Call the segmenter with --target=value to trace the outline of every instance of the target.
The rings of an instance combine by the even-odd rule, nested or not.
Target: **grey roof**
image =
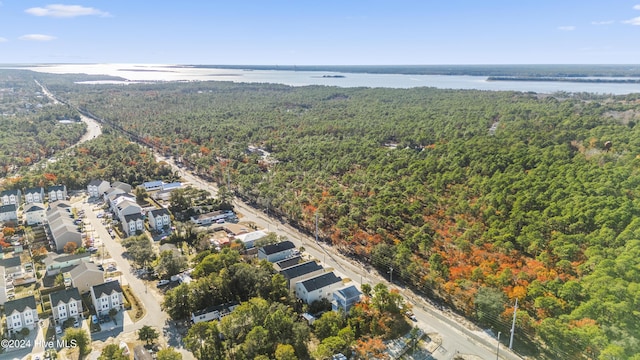
[[[59,191],[66,191],[66,186],[64,185],[57,185],[53,186],[50,186],[47,191],[48,192],[61,190]]]
[[[33,310],[36,310],[36,303],[35,298],[32,294],[31,296],[10,301],[6,302],[4,305],[4,310],[6,315],[12,314],[15,310],[21,313],[28,307]]]
[[[115,280],[114,281],[110,281],[97,285],[92,286],[92,288],[96,298],[101,298],[104,294],[109,295],[110,295],[114,292],[122,293],[122,289],[120,285],[119,281]]]
[[[5,190],[1,192],[0,191],[0,196],[9,195],[19,195],[21,193],[19,189],[11,189],[9,190]]]
[[[210,218],[219,216],[224,214],[224,212],[220,210],[216,210],[208,213],[200,214],[196,216],[192,217],[192,218],[200,220],[204,220]]]
[[[0,259],[0,267],[6,268],[20,266],[21,264],[21,260],[19,256],[15,256],[13,257]]]
[[[119,194],[123,194],[127,193],[123,190],[118,188],[113,188],[113,187],[109,189],[105,192],[105,193],[109,199],[113,199]]]
[[[294,256],[296,257],[291,257],[277,262],[273,265],[277,265],[280,270],[285,269],[293,266],[299,264],[302,259],[301,256]]]
[[[194,316],[198,316],[206,314],[212,312],[217,311],[221,311],[230,307],[239,304],[236,302],[230,302],[224,304],[212,306],[207,307],[207,308],[195,311],[192,315]]]
[[[110,185],[113,188],[117,188],[123,190],[127,192],[132,190],[132,186],[129,184],[122,182],[118,181],[116,181]]]
[[[31,203],[33,204],[28,205],[25,210],[24,212],[27,213],[27,212],[44,211],[45,209],[43,204],[35,203]]]
[[[295,249],[295,245],[290,241],[285,241],[274,244],[268,245],[262,247],[262,252],[263,252],[267,255],[275,254],[284,251]]]
[[[363,294],[353,285],[337,290],[336,292],[341,294],[345,299],[349,299],[358,297]]]
[[[106,182],[105,180],[94,179],[87,185],[92,186],[96,186],[96,187],[101,185],[102,184]]]
[[[49,205],[50,209],[55,210],[61,211],[65,211],[70,212],[69,208],[71,208],[71,205],[67,202],[63,200],[56,200],[56,201],[49,203]]]
[[[159,180],[155,180],[155,181],[144,182],[143,185],[145,188],[150,187],[159,187],[163,185],[163,181]]]
[[[49,294],[52,307],[57,306],[61,303],[68,304],[72,300],[80,301],[82,300],[78,290],[75,286],[74,288],[70,288],[54,292]]]
[[[163,190],[173,190],[181,187],[183,183],[179,182],[175,182],[171,183],[163,184],[162,187]]]
[[[135,197],[129,193],[123,192],[124,193],[119,193],[111,198],[111,201],[115,201],[119,199],[119,198],[123,198],[117,205],[118,209],[123,209],[125,205],[130,205],[128,206],[137,205],[135,201]]]
[[[158,216],[161,216],[165,214],[170,215],[168,210],[164,208],[159,208],[161,209],[155,209],[151,211],[150,210],[150,214],[152,214],[154,218]]]
[[[336,276],[333,272],[328,272],[330,273],[325,273],[316,277],[301,282],[301,285],[305,288],[307,292],[311,292],[342,281],[342,279]]]
[[[279,272],[287,279],[291,279],[319,270],[323,269],[323,267],[314,261],[310,261],[303,263],[284,269]]]
[[[81,275],[87,272],[98,272],[102,274],[102,271],[98,269],[97,265],[95,263],[89,262],[84,262],[84,261],[72,268],[69,272],[72,279],[76,278]]]
[[[8,205],[4,205],[0,206],[0,213],[16,212],[17,210],[16,205],[14,204],[10,204]]]
[[[63,255],[59,255],[51,253],[47,255],[44,260],[45,265],[48,266],[52,264],[57,262],[59,263],[82,258],[86,257],[90,257],[90,252],[86,252],[84,253],[73,254],[67,255],[68,254]]]
[[[134,221],[138,220],[139,219],[143,220],[144,219],[142,215],[143,214],[137,213],[139,214],[135,214],[125,215],[124,218],[126,223],[128,223],[133,220]]]
[[[44,192],[44,189],[41,187],[32,187],[34,188],[30,188],[26,189],[24,193],[27,194],[31,193],[32,194],[40,194]]]

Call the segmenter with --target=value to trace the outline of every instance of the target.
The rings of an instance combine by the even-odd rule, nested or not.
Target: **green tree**
[[[288,344],[278,344],[275,351],[275,359],[278,360],[297,360],[298,358],[292,345]]]
[[[228,358],[225,351],[218,328],[217,322],[199,322],[190,327],[184,339],[185,346],[189,351],[193,353],[196,358],[200,360],[222,360]]]
[[[319,339],[322,340],[328,337],[333,336],[337,336],[339,331],[344,325],[344,320],[342,316],[337,312],[333,311],[326,312],[318,319],[313,323],[314,328],[314,332]]]
[[[504,309],[506,299],[505,295],[501,291],[487,287],[480,287],[475,298],[476,314],[479,321],[486,325],[493,324],[493,321],[498,318]]]
[[[379,283],[374,286],[373,293],[371,300],[372,306],[382,312],[388,312],[396,314],[400,314],[404,305],[404,301],[402,297],[398,292],[394,290],[390,291],[384,283]]]
[[[134,193],[137,202],[141,204],[144,203],[148,195],[144,187],[140,186],[139,186],[135,188]]]
[[[195,277],[202,277],[212,273],[218,274],[223,268],[227,268],[234,264],[238,263],[240,260],[240,254],[236,251],[229,248],[225,248],[219,253],[215,253],[208,255],[196,265],[192,274]]]
[[[365,283],[361,285],[361,289],[363,294],[368,297],[371,297],[372,292],[372,288],[370,284],[366,283]]]
[[[247,358],[252,359],[259,355],[267,355],[272,347],[275,347],[275,344],[271,344],[268,339],[269,339],[269,334],[267,330],[262,327],[263,326],[258,325],[253,327],[247,335],[243,345],[244,350],[247,356]]]
[[[322,340],[321,344],[317,347],[316,352],[316,358],[323,359],[331,358],[332,355],[347,350],[347,344],[344,339],[338,336],[331,336]]]
[[[54,285],[56,286],[60,286],[64,285],[64,275],[61,273],[57,275],[54,280]]]
[[[190,198],[186,196],[186,189],[178,189],[171,192],[170,199],[170,208],[171,212],[176,213],[180,213],[184,212],[191,207],[191,202]]]
[[[101,354],[98,358],[98,360],[128,360],[129,356],[124,355],[124,348],[120,348],[117,344],[109,344],[103,348]]]
[[[127,253],[137,266],[143,267],[149,264],[155,260],[156,256],[152,246],[152,244],[148,238],[145,234],[140,234],[142,235],[129,237],[123,240],[121,244],[127,249]]]
[[[182,360],[182,354],[181,354],[173,348],[166,348],[159,351],[158,351],[156,359],[159,360]]]
[[[159,338],[159,334],[157,330],[150,326],[146,325],[144,326],[138,330],[138,340],[145,341],[146,344],[149,345]]]
[[[91,341],[89,336],[85,330],[73,328],[66,329],[65,335],[61,338],[69,344],[75,344],[79,350],[80,355],[83,356],[88,354],[92,351],[90,345]]]
[[[177,320],[187,318],[191,313],[193,309],[190,306],[189,298],[191,294],[188,284],[183,283],[166,292],[161,306],[163,310],[167,312],[172,319]]]
[[[163,277],[169,277],[178,274],[184,270],[185,270],[187,266],[187,262],[186,258],[182,255],[170,250],[164,250],[160,255],[160,256],[157,260],[155,267],[156,272]]]

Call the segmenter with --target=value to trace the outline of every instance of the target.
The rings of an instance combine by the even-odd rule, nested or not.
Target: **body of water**
[[[634,93],[640,93],[640,84],[598,83],[580,83],[545,81],[487,81],[487,76],[437,75],[373,74],[365,73],[342,73],[322,71],[260,70],[224,69],[187,67],[178,67],[169,65],[121,64],[63,64],[59,65],[48,65],[23,68],[39,72],[54,73],[78,73],[115,76],[127,79],[126,81],[103,80],[89,81],[83,83],[106,83],[111,84],[156,81],[228,81],[242,83],[275,83],[296,86],[321,85],[343,87],[368,87],[399,88],[432,87],[443,89],[464,89],[517,91],[542,93],[567,92],[585,92],[601,94],[614,94],[618,95]]]

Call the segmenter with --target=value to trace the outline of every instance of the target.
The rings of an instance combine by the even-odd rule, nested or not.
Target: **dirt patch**
[[[612,118],[618,121],[620,124],[627,125],[632,121],[636,122],[640,120],[640,111],[631,109],[624,111],[611,111],[605,112],[605,116]]]

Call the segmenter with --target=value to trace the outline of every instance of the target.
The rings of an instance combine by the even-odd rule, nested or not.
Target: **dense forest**
[[[8,178],[5,184],[4,188],[17,188],[22,189],[34,186],[48,186],[56,184],[65,184],[70,190],[85,189],[90,181],[94,179],[103,179],[110,182],[121,181],[137,186],[151,179],[163,180],[167,182],[177,181],[179,177],[173,173],[169,165],[156,162],[152,152],[130,141],[126,138],[113,133],[107,130],[103,135],[72,149],[60,153],[60,157],[54,162],[49,162],[44,166],[35,168],[25,174]]]
[[[0,178],[14,172],[22,167],[31,165],[43,159],[47,159],[60,150],[76,142],[84,134],[86,127],[80,120],[79,114],[63,104],[53,104],[40,91],[32,76],[27,76],[28,72],[20,72],[0,70],[0,130]]]
[[[640,97],[634,95],[605,98],[506,92],[437,90],[429,88],[399,90],[387,89],[312,87],[296,88],[269,84],[255,85],[209,82],[114,86],[74,85],[61,82],[47,84],[54,93],[134,134],[204,176],[221,182],[229,180],[236,194],[287,219],[300,228],[312,229],[316,213],[320,219],[321,235],[345,253],[373,264],[383,272],[393,266],[401,280],[428,296],[441,299],[484,326],[507,333],[514,302],[519,301],[515,349],[524,342],[544,342],[543,350],[562,358],[631,358],[640,352],[640,224],[638,216],[640,141],[638,126]]]

